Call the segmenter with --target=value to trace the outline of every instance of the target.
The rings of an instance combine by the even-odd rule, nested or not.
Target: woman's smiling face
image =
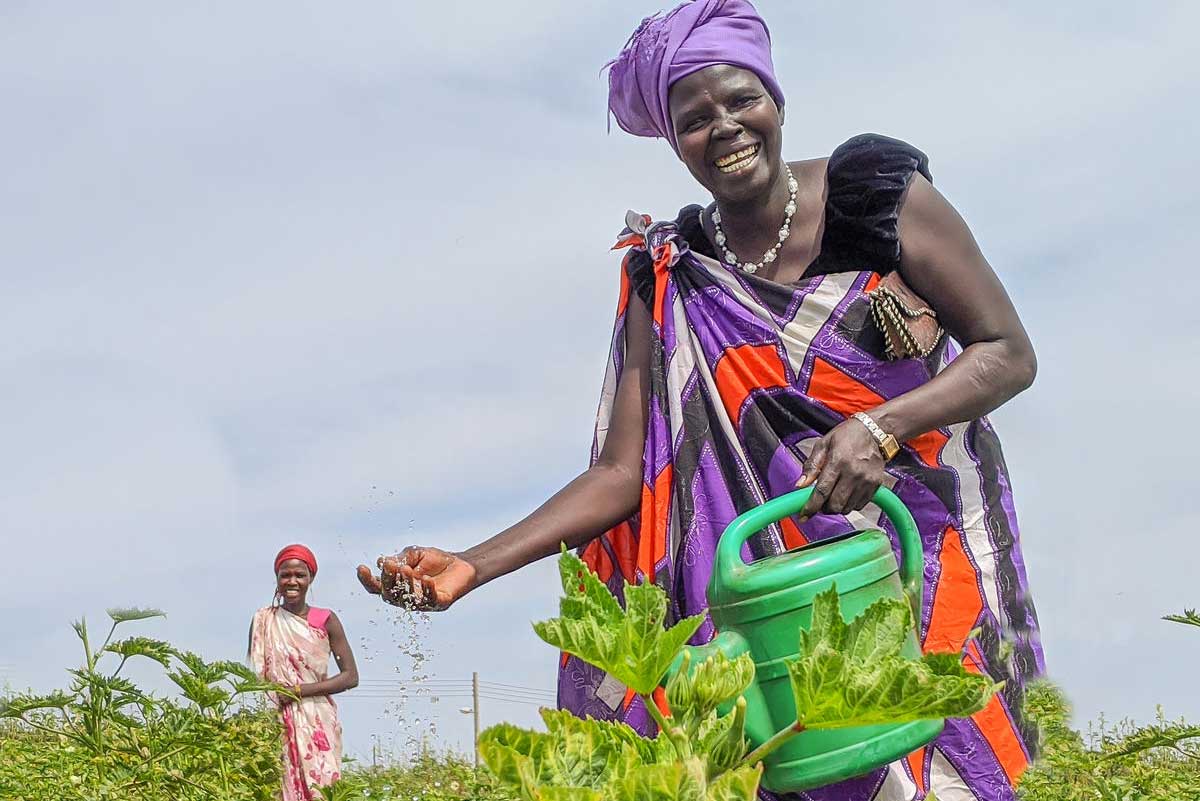
[[[677,81],[670,89],[669,108],[679,155],[693,176],[719,201],[736,204],[767,195],[781,173],[782,112],[755,73],[745,69],[723,64],[708,67]]]
[[[276,574],[277,578],[277,592],[286,604],[300,604],[304,603],[311,582],[312,576],[306,563],[299,559],[289,559],[280,564]]]

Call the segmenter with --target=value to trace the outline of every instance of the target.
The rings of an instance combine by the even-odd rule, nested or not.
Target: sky
[[[218,659],[243,656],[249,617],[272,598],[272,555],[291,540],[311,544],[321,562],[311,602],[334,608],[346,625],[366,682],[341,702],[348,751],[363,758],[425,733],[436,745],[470,747],[469,700],[444,691],[471,678],[545,692],[553,687],[556,653],[535,638],[528,622],[554,616],[558,589],[552,561],[489,584],[445,614],[412,618],[360,591],[352,567],[413,543],[463,549],[515,522],[585,467],[618,286],[618,258],[608,251],[629,207],[661,218],[704,196],[664,143],[607,131],[602,67],[654,5],[630,0],[401,3],[81,3],[0,1],[0,340],[0,687],[64,687],[80,652],[69,622],[81,616],[101,628],[107,606],[159,606],[168,617],[128,627]],[[1041,371],[1033,388],[993,414],[1014,480],[1024,549],[1051,673],[1075,701],[1078,719],[1200,715],[1194,680],[1200,637],[1159,617],[1198,604],[1194,427],[1200,397],[1198,312],[1200,64],[1194,45],[1200,7],[1190,2],[837,3],[761,0],[788,106],[784,152],[790,160],[822,156],[853,135],[870,130],[907,140],[929,154],[936,184],[965,217],[1013,298],[1038,350]],[[534,704],[485,699],[482,723],[534,721]],[[424,695],[401,705],[395,698],[413,674],[431,677]],[[154,669],[136,675],[165,690]]]

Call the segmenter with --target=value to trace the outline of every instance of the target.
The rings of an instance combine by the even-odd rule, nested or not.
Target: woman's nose
[[[735,138],[743,132],[743,127],[739,120],[733,115],[729,114],[724,114],[716,120],[715,135],[721,138]]]

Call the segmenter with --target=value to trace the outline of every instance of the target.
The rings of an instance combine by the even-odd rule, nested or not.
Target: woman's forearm
[[[923,385],[867,411],[882,429],[903,442],[938,428],[979,418],[989,413],[1031,385],[1036,374],[1036,358],[1031,347],[1026,344],[1017,345],[1005,340],[976,342],[970,345],[939,374]]]
[[[337,694],[355,688],[358,684],[358,676],[356,671],[343,671],[334,676],[318,682],[309,683],[300,685],[300,697],[327,696]]]
[[[636,509],[640,498],[641,476],[623,465],[599,462],[563,488],[529,516],[499,534],[458,555],[476,568],[476,587],[559,551],[562,544],[569,548],[576,548],[594,539],[632,515]]]

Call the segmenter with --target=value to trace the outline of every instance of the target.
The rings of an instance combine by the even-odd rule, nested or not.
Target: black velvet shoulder
[[[825,228],[822,245],[823,262],[828,257],[836,261],[857,263],[856,269],[869,268],[888,273],[899,265],[900,257],[898,222],[903,196],[913,175],[918,172],[932,182],[926,155],[907,143],[876,134],[863,134],[846,141],[831,154],[827,168],[828,191],[825,213]]]

